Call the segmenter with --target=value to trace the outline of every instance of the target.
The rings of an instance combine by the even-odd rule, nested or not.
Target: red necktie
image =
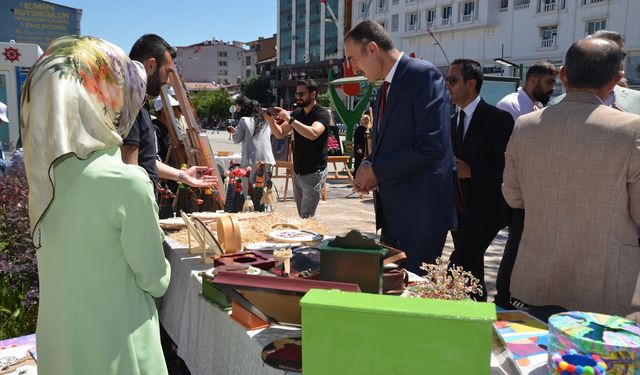
[[[377,129],[379,135],[379,133],[383,119],[385,106],[386,102],[388,88],[389,88],[390,84],[389,82],[385,80],[382,85],[381,88],[381,96],[378,114],[378,119],[377,123],[378,127]]]

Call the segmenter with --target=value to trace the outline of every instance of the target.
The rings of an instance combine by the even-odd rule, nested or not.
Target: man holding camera
[[[277,112],[274,119],[273,112],[265,111],[265,118],[269,124],[273,135],[281,139],[291,132],[294,132],[293,153],[294,174],[293,179],[294,196],[299,216],[303,218],[313,217],[320,200],[321,192],[325,184],[327,173],[327,150],[328,128],[330,121],[329,112],[317,103],[318,85],[312,80],[299,80],[296,87],[296,97],[297,109],[290,113],[278,107],[274,107]],[[281,120],[280,124],[276,123],[276,119]]]

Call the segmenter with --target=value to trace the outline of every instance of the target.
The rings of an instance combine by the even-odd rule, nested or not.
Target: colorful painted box
[[[320,254],[320,280],[358,284],[363,292],[381,294],[383,291],[383,258],[387,255],[387,250],[382,248],[372,249],[358,249],[335,247],[326,245],[319,248]]]
[[[453,301],[407,298],[393,296],[314,289],[308,292],[300,302],[302,307],[303,373],[307,375],[326,374],[406,375],[423,374],[490,374],[490,362],[492,339],[492,324],[496,319],[495,305],[470,301]]]
[[[567,352],[572,349],[581,354],[596,354],[604,360],[608,367],[606,374],[625,375],[640,375],[640,326],[632,321],[619,317],[593,313],[572,311],[550,316],[548,324],[549,332],[549,362],[553,354],[561,352]]]

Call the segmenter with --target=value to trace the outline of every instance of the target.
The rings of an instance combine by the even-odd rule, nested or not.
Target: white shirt
[[[404,53],[402,52],[401,51],[400,57],[396,60],[394,64],[386,76],[385,79],[386,82],[389,82],[389,86],[386,94],[387,96],[390,91],[393,77],[395,74],[398,65]]]
[[[496,107],[510,113],[514,120],[523,115],[539,109],[543,108],[542,104],[538,102],[533,102],[532,100],[521,87],[517,91],[517,92],[509,94],[503,98],[497,103]]]
[[[478,95],[475,99],[464,108],[460,109],[460,107],[457,108],[459,108],[457,121],[456,122],[456,126],[458,125],[460,117],[459,114],[462,110],[465,114],[464,123],[464,127],[463,140],[466,135],[467,131],[474,112],[476,108],[480,101],[481,97]]]

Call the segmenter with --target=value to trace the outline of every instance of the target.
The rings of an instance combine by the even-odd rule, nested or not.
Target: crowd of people
[[[485,302],[484,253],[500,230],[509,226],[509,237],[499,271],[496,304],[505,307],[553,306],[626,316],[640,310],[640,263],[637,228],[640,221],[640,121],[636,92],[618,87],[624,72],[624,39],[615,32],[600,32],[574,43],[567,52],[564,66],[559,70],[543,60],[530,67],[522,87],[493,106],[481,99],[482,66],[473,59],[455,59],[445,76],[431,63],[410,57],[395,48],[389,34],[375,21],[362,21],[344,36],[345,57],[355,73],[362,73],[370,82],[383,81],[371,117],[365,114],[353,145],[357,161],[354,191],[373,194],[377,229],[381,229],[380,241],[407,253],[406,270],[421,274],[421,262],[433,263],[441,254],[449,231],[455,246],[449,262],[463,267],[480,280],[484,291],[472,298]],[[201,173],[200,165],[182,169],[167,165],[169,114],[180,118],[180,105],[170,97],[165,103],[158,96],[174,65],[175,51],[163,38],[149,33],[137,40],[128,56],[118,47],[98,38],[75,36],[56,39],[29,72],[22,99],[21,128],[29,190],[31,229],[38,256],[41,298],[37,331],[39,370],[42,374],[79,373],[167,373],[160,342],[159,323],[154,299],[167,291],[171,270],[162,251],[163,233],[158,224],[155,191],[161,178],[199,187],[210,187],[217,179]],[[301,80],[296,87],[297,108],[291,112],[279,107],[267,109],[242,95],[236,101],[238,127],[228,129],[235,143],[242,143],[242,164],[254,170],[275,165],[270,138],[293,135],[293,185],[298,214],[303,218],[314,217],[327,176],[327,144],[330,113],[318,104],[318,85],[312,80]],[[568,94],[560,101],[547,107],[558,75]],[[147,98],[155,98],[156,120],[152,120]]]

